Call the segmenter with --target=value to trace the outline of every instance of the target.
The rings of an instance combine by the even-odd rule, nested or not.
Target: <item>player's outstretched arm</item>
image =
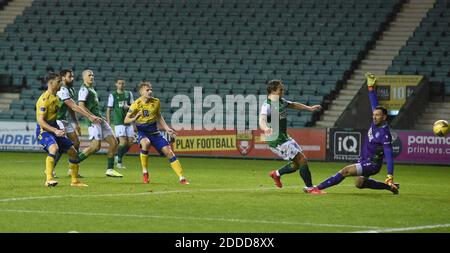
[[[85,101],[79,101],[78,106],[84,111],[90,114],[92,114],[92,113],[86,106]]]
[[[315,111],[319,111],[323,108],[322,107],[321,105],[316,105],[308,106],[304,104],[297,102],[292,102],[288,104],[288,108],[293,109],[300,110]]]
[[[372,111],[374,110],[377,105],[378,107],[378,102],[375,90],[376,79],[375,75],[369,72],[368,71],[365,75],[367,82],[368,89],[369,93],[369,97],[372,109]]]
[[[62,130],[58,129],[54,127],[53,127],[46,122],[43,115],[37,115],[37,121],[40,127],[46,131],[51,132],[53,132],[56,136],[61,137],[65,135],[65,132]]]
[[[94,115],[89,112],[86,107],[82,107],[78,105],[71,99],[68,99],[64,101],[65,104],[74,111],[88,118],[91,122],[96,123],[101,123],[102,119],[101,118]],[[81,101],[80,103],[82,103]],[[84,105],[84,102],[83,103]]]

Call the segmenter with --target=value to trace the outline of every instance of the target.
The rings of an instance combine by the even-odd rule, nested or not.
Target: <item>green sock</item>
[[[108,156],[107,161],[107,169],[113,169],[114,167],[114,157],[110,158]]]
[[[79,162],[81,162],[85,160],[87,157],[88,159],[88,156],[82,152],[78,153],[78,158]]]
[[[281,176],[285,174],[289,174],[295,172],[295,170],[291,165],[291,163],[289,163],[287,164],[278,170],[279,175]]]
[[[128,150],[127,145],[119,145],[118,152],[118,163],[122,163],[122,158],[123,156],[127,151]]]
[[[304,165],[300,165],[300,167],[299,171],[300,175],[304,182],[307,187],[313,187],[311,174],[309,168],[307,164],[302,164]]]

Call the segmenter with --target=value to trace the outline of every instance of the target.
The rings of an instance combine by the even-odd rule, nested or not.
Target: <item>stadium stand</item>
[[[91,68],[96,76],[96,86],[103,104],[117,76],[125,77],[128,87],[135,87],[140,80],[149,80],[155,84],[155,96],[163,98],[163,107],[170,106],[170,96],[177,93],[192,94],[193,86],[202,86],[205,94],[217,94],[223,97],[227,94],[265,94],[264,85],[268,79],[282,79],[287,86],[287,98],[308,104],[326,104],[344,82],[394,13],[401,0],[360,0],[338,1],[331,0],[275,1],[237,0],[225,1],[203,0],[186,1],[114,0],[36,0],[0,36],[0,73],[10,85],[21,88],[20,100],[13,101],[9,110],[1,114],[0,118],[27,119],[32,120],[31,107],[26,101],[34,101],[44,87],[43,78],[48,71],[71,67],[75,72],[78,88],[82,69]],[[291,123],[291,127],[311,126],[319,116],[308,112],[299,112]]]
[[[450,35],[449,31],[450,23],[450,0],[444,0],[442,1],[436,1],[435,5],[429,11],[414,32],[414,36],[410,37],[405,46],[401,49],[399,54],[394,59],[391,65],[386,72],[388,74],[413,74],[424,75],[429,80],[430,88],[430,102],[423,104],[424,111],[420,113],[415,121],[408,124],[411,128],[419,130],[428,130],[435,121],[440,118],[446,119],[450,117],[450,104],[448,103],[450,96]]]
[[[387,71],[387,74],[420,74],[428,77],[435,89],[438,89],[443,95],[445,89],[445,95],[450,96],[450,29],[450,1],[445,0],[443,1],[437,1],[434,7],[427,13],[427,17],[422,20],[421,25],[414,31],[414,36],[409,39],[406,44],[401,50],[399,55],[394,59],[392,64]]]

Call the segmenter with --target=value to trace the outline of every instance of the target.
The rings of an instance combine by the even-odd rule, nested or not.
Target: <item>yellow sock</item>
[[[141,164],[143,172],[143,173],[147,173],[148,171],[147,172],[148,160],[148,154],[146,153],[142,153],[142,152],[141,150],[140,157]]]
[[[179,161],[176,158],[176,160],[171,162],[170,164],[175,173],[179,176],[177,177],[183,177],[183,170],[181,165]]]
[[[71,170],[71,179],[72,183],[76,182],[78,181],[77,176],[78,178],[79,164],[75,163],[73,163],[69,162],[69,166]]]
[[[53,180],[53,172],[55,161],[54,155],[50,154],[48,154],[48,156],[46,158],[46,171],[45,169],[46,175],[46,181]]]

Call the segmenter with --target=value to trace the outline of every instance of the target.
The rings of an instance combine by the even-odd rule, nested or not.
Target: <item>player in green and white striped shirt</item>
[[[114,157],[117,147],[117,141],[109,124],[104,120],[99,124],[94,124],[90,123],[88,130],[89,134],[90,146],[79,153],[79,158],[80,162],[86,159],[87,157],[101,149],[101,141],[104,140],[109,144],[107,155],[107,164],[106,175],[112,177],[122,177],[124,176],[115,170],[114,169]],[[79,105],[87,111],[101,118],[98,96],[94,88],[94,74],[92,70],[84,70],[82,73],[83,81],[78,94]]]
[[[134,129],[134,125],[128,124],[124,124],[124,120],[130,106],[134,101],[132,92],[124,90],[125,86],[125,81],[122,79],[118,79],[116,82],[116,90],[109,95],[106,114],[106,117],[108,124],[114,123],[115,135],[119,140],[119,144],[118,151],[116,156],[117,160],[117,168],[123,169],[127,168],[122,165],[122,159],[134,142],[134,137],[135,133]],[[111,111],[113,113],[112,122],[111,119]]]
[[[64,69],[60,71],[60,75],[62,78],[62,85],[60,89],[57,94],[60,100],[60,108],[57,114],[57,119],[56,121],[60,129],[65,131],[66,135],[73,143],[74,148],[78,151],[80,144],[79,137],[78,137],[81,133],[78,121],[75,112],[77,112],[86,117],[92,122],[99,123],[103,120],[101,118],[89,113],[80,107],[76,103],[75,90],[73,87],[73,80],[74,78],[73,71],[69,69]],[[61,154],[58,153],[55,159],[55,167],[60,158]],[[68,174],[71,175],[71,171],[69,168]],[[82,177],[79,174],[78,177]]]
[[[305,190],[313,187],[311,175],[308,165],[306,156],[304,155],[302,150],[295,140],[290,137],[287,132],[287,109],[305,110],[312,111],[317,111],[323,108],[319,105],[308,106],[297,102],[292,102],[282,98],[284,89],[284,86],[281,80],[270,80],[267,84],[268,99],[262,105],[259,118],[260,129],[264,131],[265,135],[271,138],[267,143],[272,151],[285,160],[291,161],[290,162],[278,170],[271,171],[269,175],[272,177],[277,187],[281,188],[282,184],[280,179],[282,175],[292,173],[298,170],[306,186],[304,189],[304,193],[319,194],[319,192],[308,192]],[[274,125],[266,122],[270,121],[272,124],[274,120],[278,120],[279,129],[278,133],[273,132],[272,125]],[[279,118],[277,119],[272,118],[271,115],[273,110],[278,110],[279,114]]]

